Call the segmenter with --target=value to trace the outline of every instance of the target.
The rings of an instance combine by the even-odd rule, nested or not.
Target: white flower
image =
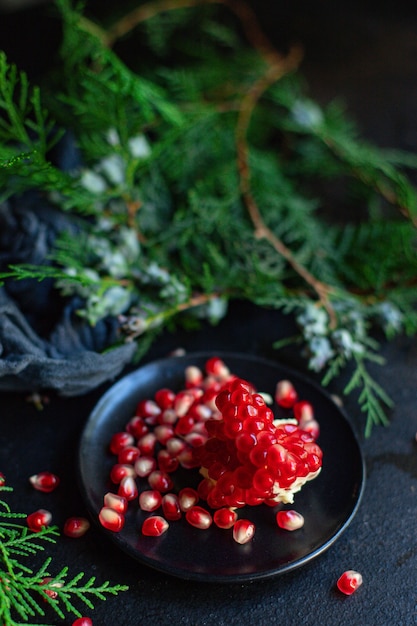
[[[144,135],[139,135],[129,139],[128,144],[131,155],[135,158],[146,158],[151,154],[151,150],[148,141]]]
[[[102,193],[106,190],[107,186],[105,180],[98,174],[90,170],[85,170],[82,174],[80,179],[80,183],[84,188],[93,193],[97,194]]]

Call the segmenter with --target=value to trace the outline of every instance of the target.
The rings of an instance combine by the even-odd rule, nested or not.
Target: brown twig
[[[291,251],[284,243],[265,223],[258,206],[252,194],[250,180],[249,151],[247,135],[252,115],[258,101],[268,87],[298,66],[301,58],[301,50],[294,47],[286,57],[276,57],[274,63],[270,65],[266,72],[252,87],[245,95],[242,101],[236,128],[236,141],[238,166],[240,177],[240,187],[243,199],[255,229],[255,237],[266,239],[273,247],[291,266],[294,270],[317,294],[321,305],[325,308],[329,315],[331,326],[336,326],[336,317],[328,297],[332,290],[330,286],[320,281],[298,262]]]

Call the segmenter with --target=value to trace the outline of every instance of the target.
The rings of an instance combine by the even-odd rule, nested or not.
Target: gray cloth
[[[35,391],[52,389],[66,396],[82,394],[115,377],[132,360],[135,350],[134,343],[124,344],[108,350],[118,339],[118,324],[116,318],[109,318],[101,321],[93,327],[75,313],[82,303],[78,298],[64,299],[57,293],[51,280],[40,281],[30,280],[15,281],[7,279],[0,289],[0,390],[17,391]],[[64,229],[68,230],[77,229],[76,222],[70,217],[48,206],[36,195],[30,194],[0,205],[0,271],[6,271],[10,264],[25,263],[37,264],[44,263],[58,233]]]

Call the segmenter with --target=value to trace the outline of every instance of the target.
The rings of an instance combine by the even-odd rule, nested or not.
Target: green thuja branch
[[[51,573],[54,561],[48,556],[35,571],[26,559],[43,552],[47,543],[56,543],[59,533],[57,527],[44,527],[37,533],[30,531],[25,523],[26,514],[12,512],[6,500],[0,499],[0,621],[5,626],[21,626],[28,623],[32,619],[45,619],[49,610],[62,619],[71,614],[77,617],[82,615],[76,605],[84,605],[93,610],[95,601],[105,600],[108,595],[115,595],[128,588],[123,585],[110,585],[109,581],[97,585],[95,576],[85,580],[85,573],[80,573],[70,578],[68,568],[64,567],[55,575]],[[0,493],[12,492],[12,488],[2,485],[0,489]]]

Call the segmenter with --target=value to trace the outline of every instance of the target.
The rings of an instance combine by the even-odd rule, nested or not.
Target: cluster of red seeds
[[[124,430],[114,434],[110,442],[110,452],[118,458],[110,473],[110,479],[117,487],[117,493],[107,492],[98,518],[105,528],[118,533],[123,527],[129,502],[136,501],[142,510],[152,514],[144,520],[142,531],[143,535],[158,536],[167,530],[169,523],[184,516],[188,523],[200,529],[207,529],[213,523],[221,528],[232,528],[234,540],[242,544],[251,539],[255,531],[254,523],[238,517],[237,510],[247,505],[287,503],[293,501],[293,494],[320,471],[322,452],[315,440],[319,430],[311,404],[299,400],[291,381],[279,381],[274,397],[279,406],[292,410],[293,419],[275,424],[273,411],[268,407],[262,394],[257,393],[251,384],[233,375],[221,358],[213,357],[205,363],[205,373],[193,365],[185,369],[185,389],[178,392],[165,388],[158,390],[153,398],[140,401],[135,414],[127,423]],[[200,470],[202,477],[197,487],[184,487],[177,492],[174,487],[174,474],[178,468]],[[292,530],[301,526],[302,515],[294,522],[294,511],[282,512],[277,522],[280,527]]]

